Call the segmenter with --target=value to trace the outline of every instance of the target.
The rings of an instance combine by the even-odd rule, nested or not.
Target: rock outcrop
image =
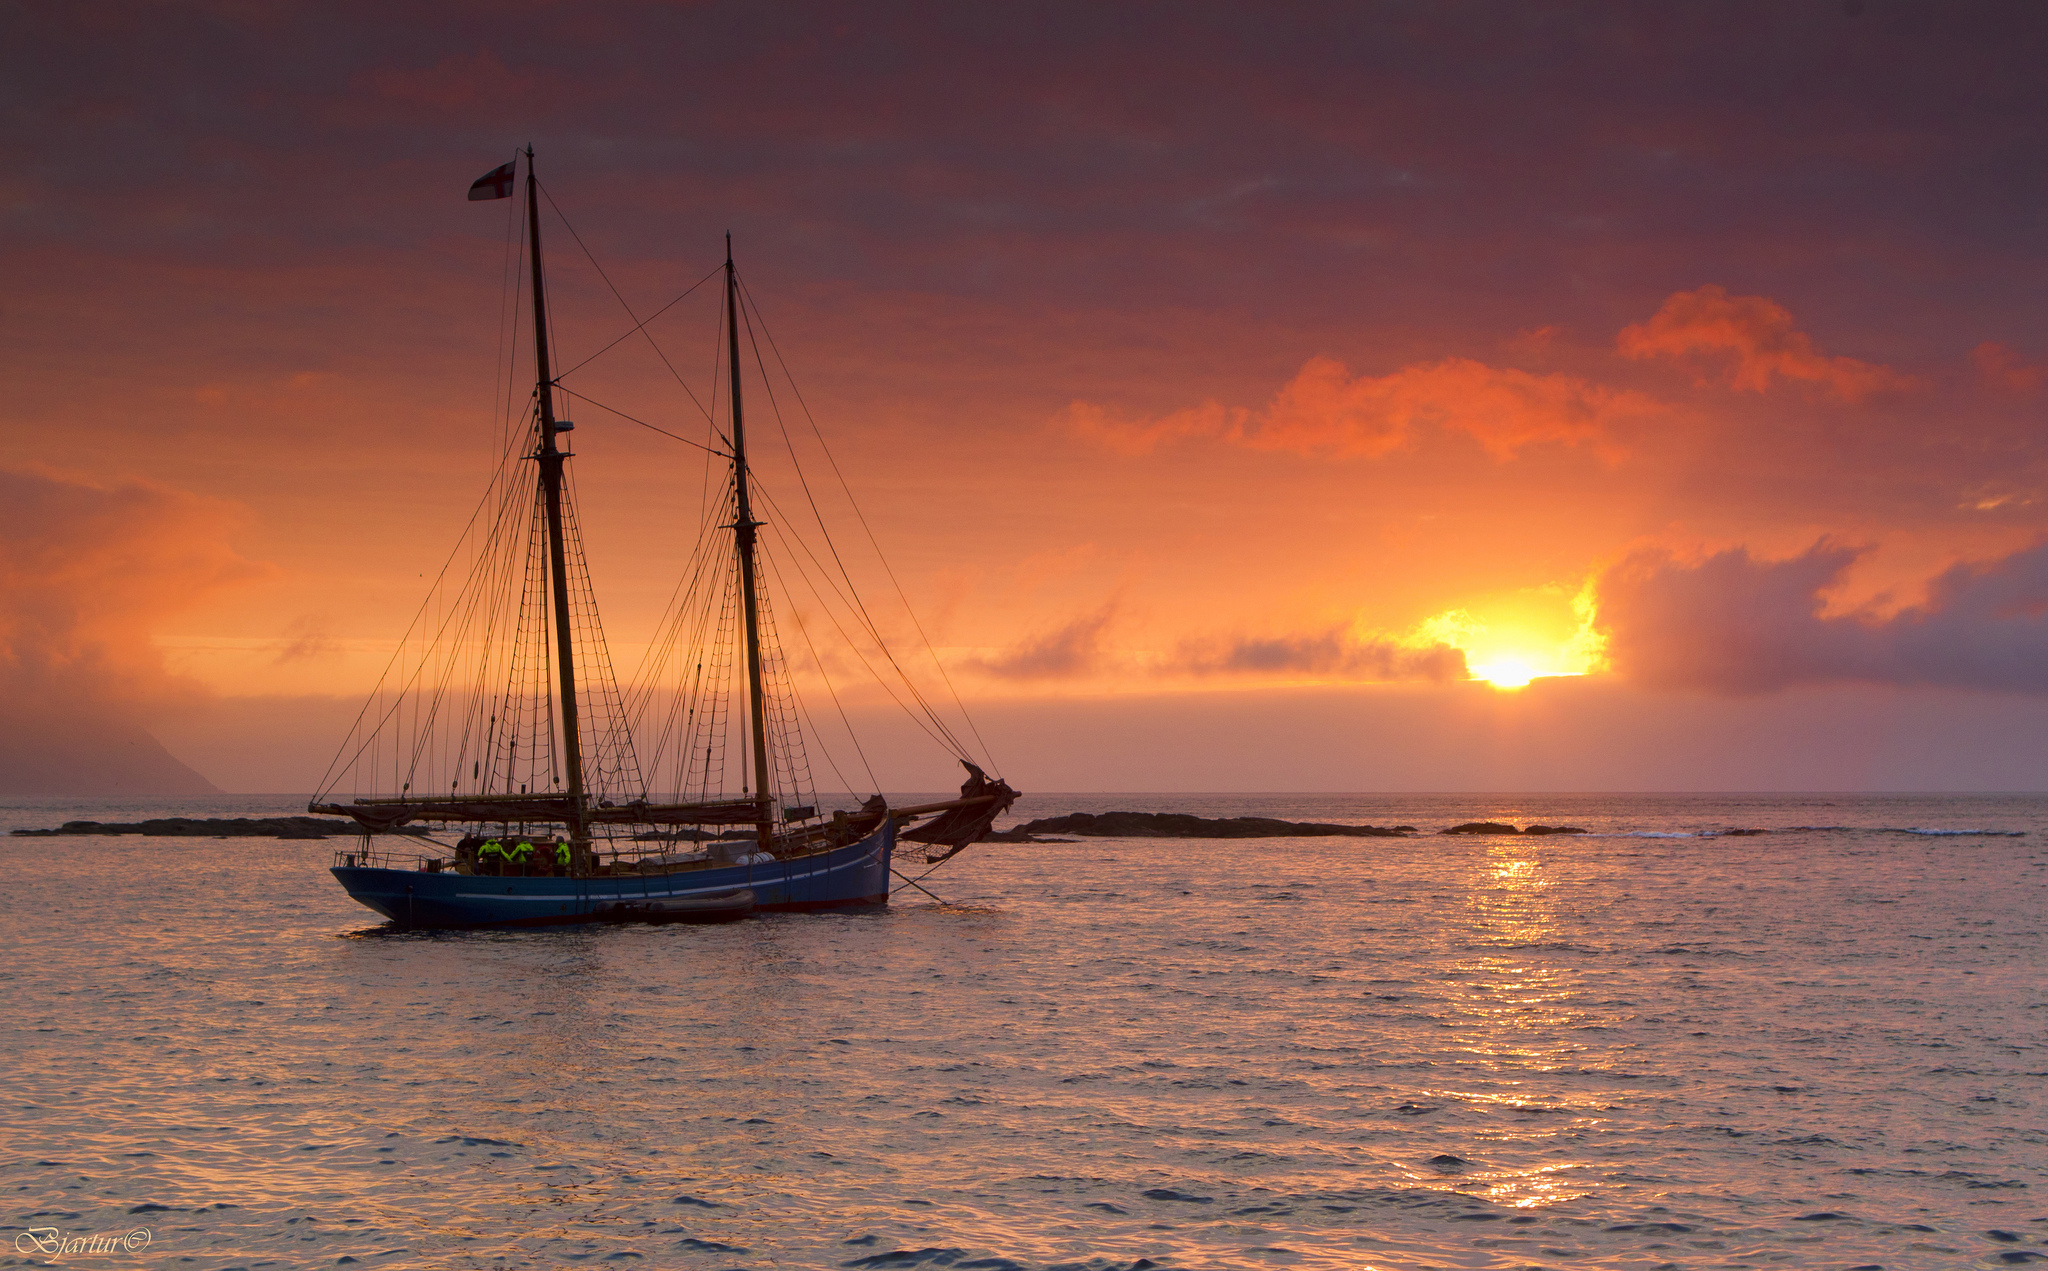
[[[1383,827],[1294,822],[1264,817],[1243,817],[1212,819],[1186,814],[1146,813],[1115,811],[1101,814],[1079,813],[1035,820],[988,837],[989,842],[1031,842],[1043,835],[1128,838],[1213,838],[1234,839],[1280,837],[1404,837],[1416,832],[1414,826]]]
[[[11,834],[22,836],[105,836],[136,835],[160,837],[265,837],[289,839],[323,839],[331,835],[360,835],[363,829],[352,820],[293,816],[292,817],[215,819],[167,818],[130,823],[104,823],[93,821],[70,821],[54,829],[16,829]]]

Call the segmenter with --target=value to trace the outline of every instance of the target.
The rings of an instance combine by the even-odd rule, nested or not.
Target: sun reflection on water
[[[1590,1163],[1572,1158],[1571,1145],[1603,1122],[1612,1093],[1580,1085],[1602,1066],[1588,1063],[1590,1046],[1577,1031],[1603,1026],[1585,994],[1585,935],[1571,931],[1561,909],[1557,866],[1570,845],[1553,840],[1534,842],[1503,837],[1479,843],[1465,868],[1461,928],[1456,934],[1465,952],[1451,961],[1446,978],[1453,1005],[1454,1049],[1464,1057],[1474,1081],[1429,1092],[1433,1099],[1468,1108],[1492,1108],[1503,1120],[1488,1133],[1489,1140],[1514,1147],[1514,1156],[1544,1158],[1542,1163],[1510,1168],[1476,1164],[1416,1180],[1424,1185],[1480,1196],[1509,1208],[1539,1208],[1587,1195],[1592,1183],[1576,1181]]]

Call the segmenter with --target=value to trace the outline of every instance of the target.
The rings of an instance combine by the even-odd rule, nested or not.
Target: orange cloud
[[[181,610],[226,584],[254,577],[262,568],[238,556],[226,542],[237,517],[231,505],[140,480],[103,487],[41,471],[0,470],[0,500],[10,511],[0,526],[0,712],[20,727],[22,716],[108,709],[124,714],[182,696],[188,688],[167,675],[147,630],[164,613]]]
[[[1105,654],[1103,638],[1115,615],[1114,601],[1091,614],[1084,615],[1056,629],[1027,640],[1002,655],[974,663],[975,668],[1001,679],[1022,680],[1075,679],[1101,671]]]
[[[1733,355],[1728,379],[1733,388],[1763,392],[1774,376],[1816,384],[1841,400],[1854,402],[1875,392],[1911,387],[1913,381],[1883,366],[1819,352],[1809,335],[1797,329],[1787,308],[1761,296],[1730,296],[1724,288],[1710,284],[1693,291],[1673,294],[1647,323],[1628,326],[1618,336],[1619,351],[1632,358],[1670,357],[1684,360],[1698,356]]]
[[[1070,431],[1126,454],[1144,454],[1163,442],[1188,438],[1211,438],[1254,449],[1370,458],[1410,445],[1427,428],[1470,434],[1497,460],[1511,460],[1524,446],[1546,442],[1593,445],[1616,455],[1612,426],[1621,420],[1661,415],[1663,405],[1641,393],[1615,389],[1559,373],[1540,375],[1457,357],[1402,368],[1388,375],[1352,377],[1341,361],[1316,355],[1257,413],[1211,402],[1154,419],[1119,417],[1094,404],[1075,401],[1058,416]]]
[[[1605,387],[1563,374],[1538,375],[1461,358],[1409,366],[1386,376],[1349,378],[1343,364],[1317,356],[1278,394],[1272,403],[1237,440],[1253,448],[1373,456],[1405,444],[1419,428],[1432,427],[1471,434],[1496,460],[1509,460],[1524,446],[1537,443],[1600,444],[1610,439],[1609,425],[1619,418],[1659,414],[1662,406],[1642,394]]]
[[[2012,347],[1996,342],[1984,342],[1971,351],[1971,360],[1985,379],[2015,393],[2028,394],[2038,390],[2048,378],[2048,368],[2028,364]]]
[[[1155,419],[1121,416],[1095,404],[1076,400],[1055,416],[1055,422],[1075,435],[1122,454],[1135,456],[1148,453],[1162,443],[1190,438],[1221,438],[1233,432],[1244,412],[1210,402]]]
[[[237,518],[233,506],[140,480],[102,486],[36,470],[0,470],[0,502],[9,512],[0,523],[0,794],[101,793],[202,793],[214,787],[180,763],[141,727],[143,719],[198,700],[198,686],[168,674],[148,631],[153,622],[261,569],[234,553],[227,540]]]

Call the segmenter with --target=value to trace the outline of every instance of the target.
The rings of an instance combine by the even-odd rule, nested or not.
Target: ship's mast
[[[536,453],[547,520],[560,697],[570,807],[567,816],[571,840],[580,843],[586,839],[584,787],[575,677],[573,634],[567,578],[562,506],[563,469],[567,456],[557,446],[557,427],[552,404],[552,382],[533,154],[530,145],[525,153],[528,161],[527,193],[537,373],[536,397],[540,433]]]
[[[755,550],[759,524],[751,516],[742,404],[737,285],[728,233],[726,271],[729,389],[736,506],[735,534],[742,586],[755,792],[761,818],[757,824],[760,851],[766,852],[772,847],[774,827],[760,649]]]

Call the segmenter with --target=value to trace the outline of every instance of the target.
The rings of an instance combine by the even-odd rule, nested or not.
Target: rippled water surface
[[[1440,827],[1475,818],[1573,823],[1586,837],[1133,841],[978,847],[926,880],[950,905],[908,891],[884,911],[758,918],[722,927],[593,927],[534,932],[392,934],[324,873],[334,842],[112,838],[0,839],[16,900],[5,916],[7,1261],[46,1262],[26,1233],[151,1233],[141,1254],[66,1254],[59,1265],[494,1267],[606,1262],[685,1267],[1995,1267],[2048,1258],[2048,799],[2030,798],[1144,796],[1031,797],[1022,815],[1121,808]],[[289,800],[224,799],[149,806],[52,802],[0,809],[0,827],[163,814],[246,815],[293,810]],[[1775,833],[1702,837],[1730,825]]]

